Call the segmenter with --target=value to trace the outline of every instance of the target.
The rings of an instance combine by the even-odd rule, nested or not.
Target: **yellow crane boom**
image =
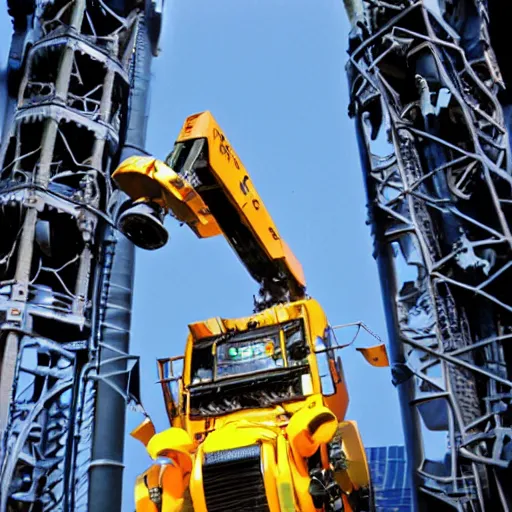
[[[305,294],[305,279],[302,267],[280,234],[262,199],[257,192],[246,169],[210,112],[204,112],[190,116],[186,119],[177,139],[173,150],[164,162],[151,157],[132,157],[124,161],[113,174],[113,180],[133,199],[134,205],[120,215],[118,222],[120,230],[138,246],[150,250],[162,247],[168,241],[168,234],[163,225],[163,216],[170,211],[179,221],[188,225],[200,239],[223,234],[252,276],[261,286],[261,297],[256,309],[264,308],[275,303],[302,299]]]

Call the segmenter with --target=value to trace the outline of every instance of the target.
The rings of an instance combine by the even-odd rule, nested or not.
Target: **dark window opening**
[[[319,374],[321,382],[322,394],[325,396],[330,396],[336,393],[336,388],[332,373],[332,367],[336,365],[335,357],[333,348],[333,336],[332,329],[328,327],[326,330],[323,338],[317,337],[315,341],[315,350],[320,352],[316,354]]]

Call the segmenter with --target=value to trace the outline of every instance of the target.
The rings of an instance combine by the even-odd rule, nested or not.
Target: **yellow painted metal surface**
[[[297,457],[308,458],[315,454],[322,444],[328,443],[333,437],[336,431],[338,423],[336,416],[318,400],[307,400],[305,406],[292,416],[286,430],[292,449]]]
[[[377,367],[388,367],[390,366],[386,348],[385,344],[380,344],[372,347],[360,348],[355,349],[360,352],[371,365]]]
[[[167,210],[171,210],[178,220],[185,223],[201,238],[205,238],[220,235],[222,232],[215,219],[210,212],[199,194],[189,183],[163,162],[151,157],[141,157],[135,156],[127,159],[113,172],[112,177],[122,190],[130,196],[134,201],[147,200],[154,202]]]
[[[240,215],[243,223],[247,226],[272,259],[276,260],[283,259],[300,285],[305,285],[305,279],[302,267],[288,246],[279,235],[278,229],[254,186],[250,177],[241,160],[234,150],[224,133],[210,112],[207,111],[187,117],[176,142],[182,142],[188,140],[205,138],[208,142],[208,158],[211,171]]]
[[[206,140],[208,149],[207,169],[215,179],[225,201],[234,207],[239,222],[248,228],[255,242],[262,250],[270,261],[281,262],[294,278],[300,287],[305,287],[305,276],[301,265],[289,247],[279,234],[277,227],[252,183],[251,179],[244,166],[210,112],[204,112],[187,118],[176,142],[177,144],[190,140]],[[179,174],[163,162],[152,157],[134,156],[122,162],[111,176],[117,185],[135,201],[153,202],[171,212],[181,222],[186,223],[200,239],[225,234],[229,244],[231,239],[223,232],[198,191],[184,176]]]
[[[345,421],[339,424],[339,432],[343,442],[343,449],[346,455],[348,464],[347,469],[348,476],[356,489],[367,486],[369,482],[370,478],[367,459],[356,421]]]
[[[138,440],[143,443],[146,448],[150,440],[156,433],[154,425],[150,419],[146,418],[143,422],[134,429],[130,434],[132,437]]]
[[[146,440],[151,427],[144,423],[134,431],[134,435],[146,445],[149,454],[154,460],[163,455],[172,459],[177,466],[167,470],[169,478],[167,485],[161,477],[161,486],[171,486],[164,496],[169,510],[183,510],[186,505],[185,495],[187,483],[194,512],[208,512],[203,483],[203,463],[205,455],[260,444],[265,494],[271,512],[316,512],[309,490],[311,480],[307,460],[320,449],[323,468],[330,469],[330,463],[327,453],[327,445],[337,436],[341,435],[343,449],[347,459],[347,466],[334,475],[344,491],[350,493],[369,484],[367,461],[356,423],[338,417],[340,410],[345,411],[348,404],[348,396],[344,382],[331,397],[324,396],[314,349],[315,338],[324,336],[328,324],[326,316],[318,302],[314,298],[275,306],[247,317],[232,319],[215,318],[191,324],[183,363],[184,373],[179,385],[182,395],[176,408],[177,414],[172,420],[173,427]],[[286,401],[266,407],[238,410],[208,418],[190,416],[190,396],[192,353],[197,343],[228,332],[235,333],[265,327],[277,326],[295,320],[304,321],[306,341],[310,349],[308,360],[311,376],[311,388],[309,394],[297,400]],[[153,512],[152,503],[148,498],[148,486],[139,479],[136,486],[137,511]],[[342,402],[341,408],[331,408],[330,403]],[[351,512],[350,503],[345,499],[346,511]],[[331,368],[334,379],[336,368]],[[146,475],[156,470],[150,468]]]

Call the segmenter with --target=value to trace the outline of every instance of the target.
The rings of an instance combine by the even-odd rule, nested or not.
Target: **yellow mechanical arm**
[[[185,430],[178,428],[171,428],[157,434],[151,421],[147,419],[130,434],[143,443],[154,463],[150,468],[137,478],[135,486],[135,496],[136,512],[179,512],[183,510],[185,502],[185,496],[189,483],[193,465],[193,452],[194,448],[193,441]]]
[[[171,153],[165,162],[149,157],[132,157],[121,163],[112,176],[120,188],[132,198],[134,204],[119,215],[118,224],[121,231],[138,246],[147,249],[156,249],[166,244],[169,236],[163,225],[165,213],[172,213],[179,221],[188,225],[200,239],[223,234],[253,277],[262,287],[263,293],[271,303],[304,298],[305,280],[302,267],[286,243],[280,236],[276,226],[261,198],[256,191],[246,170],[213,117],[208,111],[187,118]]]

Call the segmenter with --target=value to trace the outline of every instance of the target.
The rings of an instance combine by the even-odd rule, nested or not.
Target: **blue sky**
[[[386,340],[386,328],[376,264],[372,257],[372,242],[366,220],[366,201],[353,123],[347,116],[348,95],[345,71],[348,25],[341,0],[185,0],[167,1],[160,57],[154,61],[148,149],[161,159],[167,155],[187,115],[209,109],[222,127],[246,167],[281,233],[303,265],[310,294],[321,302],[332,324],[361,320]],[[156,358],[181,354],[184,346],[188,323],[214,316],[233,317],[249,315],[257,287],[223,238],[200,240],[186,227],[180,227],[169,218],[170,243],[157,252],[137,251],[132,331],[132,352],[141,356],[142,398],[158,429],[168,427],[160,388],[156,383]],[[403,443],[398,402],[388,369],[371,368],[353,348],[342,351],[351,400],[348,417],[357,420],[366,446]],[[136,475],[146,469],[150,461],[142,446],[130,439],[126,442],[124,511],[133,510],[132,487]],[[0,52],[4,60],[11,31],[4,8],[0,14]],[[140,417],[130,412],[127,425],[132,428]],[[361,344],[374,345],[375,339],[361,336]]]

